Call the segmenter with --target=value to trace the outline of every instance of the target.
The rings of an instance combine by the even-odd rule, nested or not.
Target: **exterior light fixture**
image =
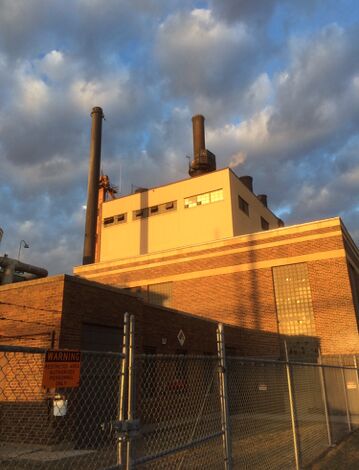
[[[18,260],[20,259],[20,255],[22,246],[22,244],[24,248],[30,248],[30,246],[25,240],[21,240],[19,245],[18,256]]]

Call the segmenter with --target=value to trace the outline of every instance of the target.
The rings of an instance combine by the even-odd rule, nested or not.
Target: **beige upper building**
[[[239,178],[231,169],[226,168],[163,186],[148,189],[110,201],[103,202],[99,237],[99,261],[103,262],[198,244],[279,227],[284,223],[266,207],[266,199],[265,195],[257,196],[252,192],[252,182],[250,177]]]

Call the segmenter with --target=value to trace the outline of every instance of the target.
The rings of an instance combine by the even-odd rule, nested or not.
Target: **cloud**
[[[113,182],[120,185],[123,193],[130,191],[131,185],[154,186],[187,177],[188,156],[192,155],[192,115],[199,112],[206,116],[206,146],[217,155],[217,167],[232,165],[239,174],[253,174],[256,192],[269,194],[271,207],[281,211],[289,223],[341,214],[355,236],[359,231],[357,219],[359,85],[358,52],[358,29],[337,23],[320,26],[303,11],[314,7],[324,14],[323,3],[302,1],[213,0],[199,3],[189,0],[107,0],[74,0],[66,9],[60,2],[40,0],[2,0],[0,22],[0,222],[5,231],[1,249],[16,257],[19,242],[23,237],[32,247],[22,252],[25,261],[49,268],[50,272],[71,272],[72,266],[81,262],[90,131],[90,114],[92,106],[103,106],[106,119],[103,124],[102,166]],[[309,24],[303,31],[293,28],[292,17]],[[336,4],[337,11],[344,13],[344,7]]]

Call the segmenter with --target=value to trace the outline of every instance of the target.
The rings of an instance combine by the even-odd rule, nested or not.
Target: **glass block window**
[[[165,306],[170,306],[172,299],[172,282],[165,282],[163,283],[148,285],[148,294],[147,299],[149,303]]]
[[[315,328],[311,294],[308,276],[307,267],[306,263],[300,263],[283,266],[275,267],[272,268],[279,329],[280,334],[287,335],[315,335]]]
[[[185,197],[184,203],[184,207],[186,208],[190,208],[195,207],[201,205],[205,205],[211,203],[217,202],[223,200],[223,189],[219,189],[210,192],[204,193],[186,198]]]

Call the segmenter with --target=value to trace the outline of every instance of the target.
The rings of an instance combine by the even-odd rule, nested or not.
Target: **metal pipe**
[[[48,277],[48,272],[46,269],[29,264],[23,263],[15,259],[10,258],[7,256],[3,256],[5,257],[0,257],[0,267],[4,268],[4,272],[2,278],[1,284],[8,284],[13,282],[15,272],[19,272],[24,273],[22,272],[33,274],[39,278]]]
[[[201,150],[205,150],[205,140],[204,121],[205,119],[203,115],[196,115],[192,117],[193,131],[193,146],[194,158],[195,158],[200,155]]]
[[[104,116],[102,108],[98,107],[94,107],[91,114],[92,118],[90,157],[88,177],[87,198],[86,218],[84,242],[83,263],[84,265],[93,263],[95,261],[96,239],[97,218],[98,196],[98,190],[100,174],[101,150],[102,120]]]

